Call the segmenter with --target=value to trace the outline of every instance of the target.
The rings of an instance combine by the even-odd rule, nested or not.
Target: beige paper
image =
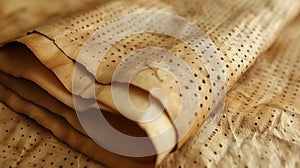
[[[35,28],[44,24],[50,23],[62,17],[72,13],[88,9],[95,5],[106,2],[103,0],[43,0],[38,1],[32,0],[23,1],[15,0],[8,1],[4,0],[1,0],[0,13],[0,44],[7,42],[20,36],[26,34],[26,32],[31,31]]]
[[[299,71],[300,65],[300,31],[300,15],[299,17],[286,27],[272,47],[262,54],[252,68],[244,74],[242,78],[235,84],[227,96],[226,107],[217,128],[207,141],[200,143],[198,138],[199,133],[187,142],[183,148],[170,155],[159,167],[278,167],[298,167],[300,155],[300,141],[299,137],[300,119],[300,75]]]
[[[110,152],[104,149],[98,145],[89,138],[79,132],[70,125],[69,125],[67,121],[60,117],[22,98],[18,95],[6,88],[2,85],[0,85],[1,96],[0,100],[12,108],[15,112],[21,112],[26,115],[38,122],[38,123],[51,130],[54,135],[61,140],[67,142],[71,147],[75,148],[88,155],[92,155],[96,160],[102,160],[104,164],[110,165],[114,167],[120,167],[119,163],[122,162],[122,167],[151,167],[153,166],[147,163],[143,164],[132,161],[132,159],[128,159]]]
[[[207,1],[204,5],[203,10],[198,13],[188,12],[191,10],[181,10],[182,7],[191,8],[191,6],[181,6],[179,1],[155,1],[147,3],[146,1],[133,2],[129,1],[125,3],[129,7],[124,9],[125,1],[116,1],[97,8],[89,13],[85,13],[62,21],[56,24],[49,25],[36,29],[41,34],[36,36],[45,36],[54,41],[55,46],[45,49],[45,52],[62,50],[61,52],[70,58],[63,57],[64,61],[60,68],[75,60],[82,45],[87,38],[95,29],[96,25],[100,25],[126,13],[134,11],[141,11],[157,9],[164,11],[177,13],[194,22],[211,38],[216,46],[227,74],[227,89],[231,88],[239,78],[255,61],[259,54],[266,50],[272,43],[285,25],[290,20],[298,13],[300,3],[293,1],[270,1],[266,2],[252,1],[233,1],[229,2],[221,1]],[[109,84],[112,74],[102,72],[111,72],[116,66],[119,61],[118,56],[122,58],[126,57],[128,50],[134,50],[140,48],[158,45],[176,53],[182,58],[188,62],[195,72],[200,93],[207,96],[201,98],[202,106],[201,113],[198,117],[193,130],[197,130],[202,124],[207,116],[208,109],[211,105],[211,95],[210,91],[211,87],[207,73],[204,68],[199,72],[195,70],[204,65],[199,61],[195,61],[197,56],[192,52],[190,48],[185,48],[183,43],[166,36],[153,33],[145,33],[140,35],[141,39],[148,39],[151,43],[140,43],[138,37],[134,36],[126,38],[115,45],[108,54],[109,56],[103,63],[98,70],[96,78],[99,83],[105,84]],[[166,113],[172,121],[178,113],[178,102],[180,95],[178,89],[172,90],[168,89],[170,85],[176,87],[176,83],[167,75],[163,72],[153,69],[140,72],[134,79],[131,84],[148,92],[154,87],[159,87],[167,93],[173,93],[168,95],[167,99],[169,103],[166,108]],[[52,69],[56,76],[70,92],[70,79],[66,79],[62,78],[64,71],[52,66],[53,61],[45,61],[39,53],[43,53],[42,48],[36,47],[39,41],[34,41],[30,36],[19,39],[19,41],[26,44],[46,67]],[[181,160],[172,161],[173,153],[165,164],[175,164]],[[180,146],[190,137],[195,133],[192,130],[185,139],[180,142]],[[157,76],[166,76],[165,81],[161,82]],[[85,19],[81,22],[80,16],[92,16]],[[101,15],[92,15],[100,11],[106,11]],[[80,62],[90,71],[87,63]],[[160,163],[165,154],[156,162]],[[32,81],[38,81],[39,77]],[[160,42],[165,40],[165,44]],[[160,75],[150,75],[155,73]],[[54,52],[54,57],[57,53],[58,52]],[[46,86],[40,86],[45,89]],[[61,62],[60,58],[57,62]],[[188,155],[192,157],[195,155]]]
[[[40,125],[32,119],[23,115],[17,113],[11,109],[1,102],[0,105],[0,113],[1,111],[0,120],[0,129],[1,133],[0,136],[1,142],[0,144],[1,148],[1,152],[0,163],[1,167],[17,166],[20,167],[32,167],[36,166],[51,167],[57,167],[61,166],[65,167],[74,166],[91,167],[95,168],[101,167],[105,167],[92,159],[81,153],[75,150],[65,143],[55,137],[51,132]]]

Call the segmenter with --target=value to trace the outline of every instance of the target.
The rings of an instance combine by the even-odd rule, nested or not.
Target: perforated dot
[[[238,167],[262,167],[272,165],[280,165],[295,164],[299,157],[299,130],[295,129],[300,122],[299,113],[299,104],[295,98],[295,95],[299,96],[299,74],[295,68],[300,68],[299,59],[300,47],[298,42],[300,38],[300,32],[295,34],[293,30],[298,29],[300,25],[295,24],[283,34],[279,39],[266,53],[262,54],[258,60],[250,70],[244,74],[242,78],[234,85],[227,97],[226,109],[217,128],[208,139],[203,143],[200,144],[196,136],[183,147],[182,152],[177,152],[174,157],[166,159],[165,166],[173,158],[178,159],[176,163],[181,164],[192,165],[195,161],[203,166],[213,167],[238,165]],[[238,71],[239,68],[253,62],[248,61],[249,54],[241,56],[247,59],[237,60],[242,64],[235,64],[236,67],[232,68],[231,64],[226,65],[226,71]],[[253,41],[253,44],[248,45],[249,49],[244,50],[247,44],[242,44],[238,51],[242,53],[251,53],[257,44],[262,45],[269,36],[263,37],[262,43]],[[253,38],[258,41],[263,36],[264,28]],[[190,161],[182,158],[194,156],[198,155],[197,160]],[[277,151],[275,155],[278,157],[276,161],[269,155]],[[257,28],[253,28],[250,34],[254,34]],[[249,163],[250,160],[255,160],[255,163]],[[287,158],[294,158],[293,159],[286,162]],[[232,62],[237,62],[236,58],[233,59]],[[245,25],[248,29],[250,25]],[[235,76],[234,72],[230,76]],[[278,160],[283,158],[283,162]],[[230,33],[232,39],[233,33]],[[258,51],[253,53],[257,55]],[[248,38],[252,38],[249,34]],[[224,58],[225,63],[227,58]]]
[[[61,165],[64,167],[68,167],[72,166],[76,167],[79,166],[77,161],[85,165],[97,165],[101,167],[99,164],[94,161],[92,161],[84,155],[79,153],[68,146],[55,138],[53,134],[39,125],[33,120],[18,114],[12,111],[2,103],[0,103],[0,131],[8,130],[7,135],[1,134],[0,137],[1,141],[0,146],[0,161],[3,167],[14,167],[17,165],[21,167],[45,167],[54,166],[58,167]],[[62,164],[65,161],[69,161],[69,162]],[[57,157],[59,156],[65,156],[63,157]]]
[[[180,150],[184,155],[195,156],[192,154],[207,149],[206,152],[201,153],[202,158],[197,158],[186,161],[178,160],[172,162],[178,167],[185,167],[186,162],[197,163],[204,167],[210,167],[218,161],[223,161],[218,157],[234,157],[238,156],[242,160],[246,158],[245,154],[238,154],[235,148],[228,147],[229,140],[233,145],[246,143],[256,133],[264,133],[267,128],[271,128],[278,120],[279,115],[287,121],[275,126],[272,134],[280,137],[280,133],[286,134],[291,133],[290,128],[298,124],[297,116],[290,117],[291,113],[297,113],[297,96],[299,96],[299,81],[295,86],[295,81],[299,76],[287,79],[289,72],[297,72],[298,66],[289,66],[291,62],[295,61],[294,57],[288,60],[282,60],[269,64],[265,62],[268,68],[257,68],[248,72],[238,84],[234,85],[239,78],[255,61],[258,55],[267,48],[276,36],[284,22],[289,17],[296,6],[290,1],[285,2],[277,1],[240,1],[213,1],[201,4],[197,1],[189,1],[185,2],[176,0],[152,1],[141,0],[136,2],[128,1],[115,1],[60,21],[51,25],[54,32],[48,32],[42,29],[36,29],[50,38],[70,57],[74,59],[78,55],[77,51],[94,31],[104,27],[107,22],[125,14],[147,10],[160,10],[174,13],[193,21],[212,39],[217,48],[217,54],[221,56],[222,62],[218,62],[218,66],[225,65],[223,73],[227,74],[227,88],[233,87],[230,99],[232,106],[228,106],[218,128],[212,134],[204,144],[204,149],[201,147],[191,150],[184,149]],[[207,71],[216,71],[217,66],[208,69],[199,63],[212,45],[203,46],[208,50],[203,50],[200,55],[195,54],[195,50],[180,41],[168,36],[157,33],[141,33],[134,36],[126,37],[118,42],[111,48],[102,62],[104,73],[99,81],[109,85],[111,77],[110,71],[116,67],[120,61],[125,60],[134,51],[140,48],[153,46],[165,48],[175,53],[190,65],[197,83],[198,89],[201,94],[201,109],[211,109],[213,105],[205,102],[212,102],[211,97],[214,93],[217,83],[211,82]],[[12,129],[10,124],[19,122],[16,117],[5,120],[2,128],[5,136],[14,136],[8,139],[16,138],[14,142],[20,139],[27,142],[18,148],[14,145],[8,144],[2,148],[5,154],[9,150],[18,150],[10,154],[14,156],[6,156],[2,158],[16,158],[16,153],[20,153],[20,149],[23,149],[24,157],[36,157],[29,161],[23,159],[20,165],[35,167],[40,164],[36,161],[43,157],[46,166],[51,165],[56,167],[71,166],[76,166],[79,154],[73,151],[68,150],[62,145],[48,132],[43,129],[37,128],[36,123],[28,119],[21,122],[21,128]],[[175,98],[183,95],[175,87],[178,81],[165,79],[167,75],[162,75],[164,79],[157,80],[168,93],[177,93]],[[286,105],[277,109],[273,113],[273,107],[267,105],[270,99]],[[81,165],[93,161],[85,157],[80,160]],[[268,157],[260,153],[256,158],[265,161]],[[200,115],[197,126],[202,124],[202,119],[208,115]],[[197,136],[187,144],[198,144]],[[112,29],[102,34],[99,38],[114,31]],[[206,64],[212,60],[213,56],[209,55]],[[34,154],[37,149],[45,155]],[[194,46],[199,49],[202,42]],[[6,163],[16,163],[13,159]],[[300,137],[287,137],[296,140]],[[155,73],[149,73],[154,79]],[[239,166],[248,167],[248,163]],[[225,155],[228,150],[232,155]],[[199,6],[205,8],[205,10],[198,9]],[[299,66],[299,56],[296,61]],[[123,25],[116,25],[115,29]],[[254,80],[247,80],[253,76]],[[191,89],[187,85],[184,89]],[[248,151],[242,147],[241,151]],[[61,155],[65,157],[54,158]],[[293,47],[288,49],[293,52]],[[180,69],[182,64],[177,64]],[[274,86],[273,81],[278,81]],[[59,37],[53,37],[58,33]],[[36,134],[31,132],[38,130]],[[222,145],[218,145],[221,139]],[[64,158],[68,159],[63,163]],[[243,122],[243,127],[239,126]],[[282,128],[283,124],[287,128]],[[122,31],[116,33],[122,34]],[[236,164],[241,162],[232,162]],[[42,144],[42,147],[37,144]]]

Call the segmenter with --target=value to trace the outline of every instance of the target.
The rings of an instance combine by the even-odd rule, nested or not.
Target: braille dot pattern
[[[200,13],[192,14],[186,11],[178,10],[180,1],[151,1],[150,3],[145,1],[134,2],[130,1],[118,1],[94,9],[66,19],[59,22],[35,29],[39,32],[47,36],[55,42],[63,52],[72,59],[80,62],[94,75],[94,68],[89,68],[90,65],[98,61],[100,64],[97,71],[96,78],[99,83],[105,84],[109,84],[112,74],[119,62],[138,48],[147,47],[147,44],[160,46],[160,42],[168,42],[167,38],[157,34],[145,33],[134,36],[125,37],[122,41],[115,44],[109,49],[110,53],[106,54],[103,60],[90,61],[90,59],[77,59],[80,49],[92,33],[104,27],[113,20],[128,14],[149,11],[156,11],[169,12],[183,16],[187,19],[192,21],[213,41],[221,61],[219,64],[224,67],[223,73],[227,75],[227,79],[226,86],[221,87],[228,90],[235,82],[255,61],[258,55],[274,41],[276,34],[294,13],[286,13],[285,8],[293,5],[282,1],[276,3],[271,0],[270,1],[261,3],[244,1],[227,3],[224,8],[225,1],[216,2],[210,1],[204,4],[207,8],[204,13]],[[210,97],[201,101],[200,108],[204,109],[201,114],[204,118],[199,117],[195,125],[201,125],[203,121],[208,115],[207,111],[213,110],[212,101],[212,94],[217,90],[213,88],[214,84],[207,80],[208,75],[200,75],[196,74],[199,86],[202,90],[204,96]],[[116,25],[116,27],[109,30],[101,35],[99,33],[98,38],[110,36],[109,40],[115,37],[114,29],[120,29],[121,25]],[[191,52],[191,57],[187,59],[192,63],[191,66],[196,62],[200,62],[194,52]],[[164,80],[157,85],[164,90],[169,90],[169,88],[162,85],[173,85],[166,82],[172,80]],[[172,46],[176,55],[184,50],[183,46]],[[150,73],[143,71],[140,75],[154,74],[149,76],[149,81],[153,81],[156,77],[155,73]],[[152,88],[146,88],[143,82],[133,84],[148,91]],[[274,4],[274,11],[269,11],[264,10],[270,3]],[[123,29],[115,34],[122,34]],[[125,5],[129,7],[124,10]],[[134,29],[139,25],[131,27]],[[177,94],[182,97],[182,93]],[[178,103],[174,103],[174,108]],[[239,15],[235,14],[240,11]],[[191,9],[191,6],[186,7]],[[226,15],[219,15],[223,13]],[[276,17],[274,12],[276,11]]]
[[[223,62],[227,76],[227,88],[231,88],[239,78],[255,61],[258,55],[270,46],[285,23],[296,14],[293,11],[299,8],[299,3],[292,1],[280,1],[270,0],[261,2],[251,1],[209,1],[203,5],[207,8],[199,13],[194,13],[189,10],[182,10],[182,2],[169,0],[159,1],[141,1],[136,2],[130,1],[113,1],[97,8],[36,30],[54,40],[57,46],[71,58],[75,59],[82,45],[89,36],[107,22],[125,14],[150,10],[157,10],[175,13],[193,21],[212,39]],[[260,102],[268,102],[265,97],[271,89],[262,85],[263,81],[268,78],[274,64],[269,64],[270,70],[255,70],[255,67],[235,85],[229,95],[226,110],[219,125],[208,140],[202,144],[198,140],[197,136],[187,142],[187,144],[169,156],[161,166],[193,167],[204,166],[202,167],[220,166],[222,160],[227,163],[239,165],[239,161],[243,160],[246,168],[250,164],[246,154],[242,151],[238,152],[238,148],[245,142],[244,151],[249,150],[250,138],[267,136],[256,135],[263,133],[274,124],[278,124],[274,135],[281,138],[270,139],[276,146],[278,150],[282,148],[292,149],[291,145],[282,143],[282,133],[289,132],[289,127],[299,123],[296,113],[299,106],[296,101],[299,90],[299,82],[288,84],[287,80],[292,79],[278,80],[277,90],[271,87],[274,83],[269,83],[270,87],[276,94],[272,95],[283,104],[288,103],[283,107],[270,107]],[[102,68],[108,70],[122,58],[126,57],[130,52],[139,48],[153,44],[168,48],[184,58],[195,70],[194,76],[198,79],[199,86],[198,90],[202,92],[201,102],[212,101],[210,96],[212,88],[207,71],[202,65],[196,66],[195,56],[191,49],[179,41],[170,37],[156,33],[143,33],[119,41],[108,53]],[[91,167],[97,165],[88,159],[84,159],[79,162],[73,161],[80,157],[72,151],[69,157],[65,158],[66,154],[59,154],[60,149],[65,150],[58,146],[65,145],[57,141],[49,132],[51,138],[56,140],[52,143],[47,143],[47,151],[58,150],[55,154],[48,152],[44,162],[61,167],[75,166],[87,164]],[[35,152],[30,152],[30,160],[22,162],[24,166],[29,165],[36,167],[47,167],[48,165],[42,163],[40,157],[43,155],[31,155]],[[259,146],[266,149],[255,157],[267,162],[267,154],[272,152],[265,146]],[[22,151],[10,152],[10,158],[18,159]],[[102,84],[110,80],[109,75],[100,75]],[[210,103],[202,103],[199,107],[210,110]],[[293,137],[286,136],[287,140],[297,143],[297,136]],[[289,71],[285,69],[279,78],[284,78]],[[283,91],[285,97],[278,96],[276,91]],[[4,163],[13,165],[18,162],[11,160]],[[11,132],[10,127],[4,127],[3,132]],[[257,139],[257,144],[263,144],[265,139]],[[12,149],[12,145],[3,147],[4,151]],[[30,141],[26,140],[22,146],[30,146]],[[25,119],[31,121],[27,129],[31,131],[33,121]],[[281,88],[281,84],[287,82],[286,89]],[[173,86],[169,85],[165,87],[172,92]],[[10,143],[16,140],[16,137],[11,137]],[[4,123],[15,123],[6,119]],[[9,157],[3,154],[2,158],[5,160]],[[28,125],[26,122],[15,126]],[[269,4],[272,4],[272,10],[268,9]],[[294,97],[286,96],[293,92]],[[5,113],[9,110],[3,105]],[[234,144],[236,148],[231,148],[230,144]],[[33,163],[34,158],[40,162]],[[294,57],[289,60],[295,63]],[[262,122],[267,118],[271,118],[266,122]],[[199,121],[197,129],[202,125]],[[283,66],[278,61],[277,66]],[[283,125],[290,125],[283,129]],[[22,135],[29,138],[29,134]],[[36,147],[41,147],[41,142]],[[240,126],[239,123],[247,123]],[[234,93],[239,94],[237,98]],[[180,92],[177,96],[181,97]],[[203,114],[202,118],[207,117]],[[177,81],[169,81],[173,83]],[[38,127],[35,129],[43,129]]]
[[[67,145],[59,140],[48,130],[42,127],[37,123],[33,120],[23,115],[18,114],[13,111],[7,106],[0,102],[0,142],[1,140],[0,147],[0,163],[1,167],[28,167],[32,168],[51,167],[82,167],[80,168],[89,167],[105,167],[81,153],[71,148]]]
[[[232,90],[228,93],[225,110],[217,127],[206,141],[199,143],[198,134],[186,143],[184,147],[167,158],[160,167],[200,167],[262,167],[271,166],[292,167],[299,164],[300,152],[299,154],[300,134],[299,130],[300,122],[300,105],[299,101],[300,95],[300,75],[298,70],[300,67],[300,47],[299,42],[300,36],[299,27],[300,16],[292,24],[288,26],[279,38],[270,49],[263,53],[251,69],[233,86]]]

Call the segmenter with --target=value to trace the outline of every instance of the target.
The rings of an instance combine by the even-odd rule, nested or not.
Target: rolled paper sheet
[[[0,58],[1,70],[6,73],[16,77],[22,77],[34,81],[59,100],[68,106],[74,109],[74,105],[72,95],[64,88],[60,82],[56,77],[50,70],[46,68],[36,59],[34,57],[31,52],[26,49],[26,47],[13,44],[3,47],[0,53],[1,57]],[[89,106],[94,106],[87,98],[84,104],[89,104]],[[103,106],[104,105],[99,104],[103,108],[107,110],[110,109]],[[18,68],[14,68],[14,66],[18,66]],[[84,110],[86,109],[81,109]]]
[[[14,111],[23,113],[35,120],[40,124],[51,130],[54,135],[61,140],[67,142],[71,146],[75,148],[88,155],[94,155],[95,159],[102,160],[106,164],[108,164],[114,167],[121,167],[118,162],[122,162],[122,167],[153,167],[153,165],[146,163],[143,164],[132,161],[132,159],[127,159],[123,157],[110,152],[102,148],[94,142],[89,138],[83,135],[79,132],[72,126],[68,124],[69,123],[62,118],[50,112],[43,108],[38,106],[33,103],[22,98],[11,90],[7,89],[2,85],[0,85],[1,97],[0,96],[1,101],[5,103],[13,109]]]
[[[123,114],[129,111],[128,103],[120,101],[128,89],[132,103],[137,109],[144,110],[150,107],[156,107],[157,111],[164,107],[159,117],[147,123],[136,121],[136,125],[148,135],[158,153],[154,161],[152,157],[148,158],[148,162],[155,162],[158,166],[171,150],[181,146],[200,129],[204,122],[209,120],[213,114],[220,115],[219,102],[224,101],[223,97],[218,95],[229,90],[239,78],[254,62],[260,53],[264,51],[270,46],[284,26],[299,12],[300,3],[293,1],[274,1],[269,2],[247,1],[205,1],[201,10],[196,13],[192,5],[185,5],[180,1],[141,1],[137,2],[127,1],[113,1],[91,10],[64,19],[59,22],[37,28],[35,33],[16,39],[20,43],[25,44],[28,48],[16,43],[5,46],[0,50],[2,62],[0,66],[1,71],[16,77],[23,77],[34,82],[64,104],[76,109],[70,100],[72,95],[82,100],[87,100],[91,99],[103,109],[112,112],[106,114],[126,118],[130,117]],[[96,47],[92,47],[86,44],[90,37],[98,30],[112,28],[126,31],[128,24],[113,27],[114,23],[124,20],[124,16],[140,18],[144,16],[150,16],[147,21],[139,20],[145,25],[130,25],[134,28],[128,30],[131,36],[125,36],[112,45],[100,61],[91,57],[79,57],[84,52],[101,51]],[[169,58],[169,53],[174,59],[167,60],[178,68],[173,71],[184,72],[181,79],[191,83],[190,86],[197,86],[195,90],[185,86],[181,88],[176,79],[161,67],[148,67],[137,72],[130,82],[119,78],[115,80],[114,76],[119,67],[119,63],[125,64],[123,74],[135,74],[137,62],[130,62],[130,58],[136,58],[141,64],[146,65],[154,59],[156,65],[161,65],[159,61]],[[211,41],[208,46],[197,47],[184,42],[193,39],[193,34],[186,34],[191,38],[177,39],[173,37],[186,37],[183,30],[187,28],[194,29],[193,25],[198,26],[206,40]],[[174,27],[174,23],[167,19],[170,15],[174,19],[179,21],[183,18],[187,19],[187,24],[177,25],[176,29],[171,29],[173,33],[164,34],[163,32],[140,32],[147,24],[156,23],[161,19],[166,25],[153,25],[156,29]],[[182,116],[182,102],[187,100],[191,104],[194,95],[199,102],[198,109],[186,110],[190,116]],[[112,163],[94,155],[95,150],[91,148],[85,153],[99,161],[109,165]],[[163,57],[156,52],[145,59],[139,59],[148,49],[155,49],[151,51],[163,51]],[[212,55],[207,54],[215,54],[218,67],[209,67],[207,62]],[[179,117],[181,121],[191,116],[194,122],[182,122],[177,125],[172,125]],[[155,135],[158,135],[171,128],[167,138],[155,139]],[[109,39],[116,36],[107,31],[102,37]],[[73,73],[79,74],[77,81],[80,85],[74,85]],[[193,95],[185,98],[184,90],[192,90]],[[162,152],[159,150],[161,146],[171,144],[171,147]],[[30,53],[22,63],[22,53]],[[222,70],[222,74],[211,74],[215,70]],[[67,138],[62,135],[58,137],[71,144]],[[14,48],[22,48],[23,52],[14,52]],[[224,84],[214,82],[224,78]],[[55,133],[57,128],[47,127]],[[178,59],[185,63],[182,64],[175,63]],[[192,75],[194,80],[188,77],[189,71]],[[68,116],[59,115],[69,121]],[[48,67],[53,73],[45,72]],[[191,127],[186,133],[183,128]],[[17,69],[10,68],[17,63]],[[212,129],[214,125],[208,125],[208,129]],[[116,100],[120,103],[122,108],[116,104]],[[114,88],[118,94],[114,97]],[[200,131],[200,137],[206,133]],[[268,10],[271,3],[273,10]],[[217,120],[213,120],[213,124],[217,124]],[[99,61],[99,67],[94,66]],[[70,122],[71,127],[77,127]],[[136,23],[133,20],[127,23]],[[93,97],[93,88],[96,97]],[[140,55],[134,55],[134,51]],[[49,80],[46,84],[43,80]],[[130,85],[127,89],[126,83]],[[200,55],[196,52],[200,50]],[[34,54],[38,60],[34,59]]]
[[[72,95],[70,92],[66,92],[64,87],[61,87],[61,85],[49,70],[44,68],[33,56],[32,58],[31,52],[26,50],[24,52],[24,46],[20,45],[14,43],[4,46],[0,52],[1,57],[0,69],[6,73],[8,73],[16,77],[23,77],[28,79],[34,81],[59,100],[63,102],[66,100],[71,103],[67,103],[65,104],[74,109],[74,106],[72,102]],[[151,122],[145,123],[141,123],[140,127],[141,127],[149,134],[156,134],[163,130],[171,124],[167,117],[165,115],[161,115],[158,119]],[[119,127],[130,130],[130,122],[125,120],[120,120],[118,116],[109,116],[112,123],[115,122],[119,122]],[[74,121],[70,123],[73,127],[78,128],[79,123],[75,121],[73,116],[77,114],[72,109],[73,115],[69,115],[64,115],[62,111],[57,111],[53,113],[61,113],[60,116],[64,117],[68,121]],[[7,85],[14,90],[19,90],[19,94],[22,94],[22,88],[15,87],[9,83],[9,79],[3,75],[2,83]],[[50,104],[51,97],[48,101],[48,106],[44,104],[44,108],[51,111],[50,107],[55,104]],[[37,99],[43,98],[43,94],[41,91],[35,92]],[[100,93],[103,99],[103,94],[108,93],[107,89],[103,91],[99,89]],[[85,107],[94,107],[86,104],[90,102],[87,100],[83,100]],[[99,105],[103,111],[107,109],[104,104],[103,108],[101,102]],[[176,136],[171,134],[167,134],[169,141],[171,141],[171,136],[175,137]],[[19,66],[19,69],[15,70],[11,68],[14,66]],[[136,92],[140,96],[145,94],[142,92]],[[41,104],[38,99],[34,103]],[[26,94],[24,98],[30,99]],[[80,110],[84,112],[87,109],[83,109]],[[1,100],[5,102],[5,97]],[[23,61],[25,57],[27,62]],[[144,102],[141,106],[143,107],[145,104]],[[154,160],[151,157],[149,161]],[[22,87],[25,89],[24,83]],[[135,100],[137,96],[132,98]],[[130,133],[130,131],[126,131],[124,132]],[[50,129],[49,126],[44,126]],[[134,90],[131,91],[135,94]],[[83,131],[80,128],[79,131]],[[149,148],[153,146],[151,144]],[[134,130],[131,134],[135,132]],[[145,143],[149,144],[147,141]],[[33,101],[33,98],[30,100]],[[175,138],[173,141],[175,142]],[[22,85],[21,83],[18,84]],[[108,98],[109,96],[105,97]],[[136,102],[139,103],[139,101]],[[43,115],[40,116],[43,117]]]
[[[67,120],[71,125],[82,133],[84,134],[85,133],[82,127],[79,122],[77,117],[73,110],[68,107],[64,104],[48,94],[47,92],[34,83],[24,79],[19,78],[15,78],[2,72],[0,72],[0,83],[5,87],[10,89],[14,91],[19,95],[30,101],[35,103],[58,115],[60,115]]]

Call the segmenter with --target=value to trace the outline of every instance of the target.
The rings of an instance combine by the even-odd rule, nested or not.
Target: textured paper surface
[[[90,8],[95,5],[106,2],[103,0],[53,0],[42,0],[38,1],[32,0],[23,1],[15,0],[8,1],[4,0],[1,0],[0,13],[0,44],[1,44],[25,34],[29,31],[31,31],[38,26],[48,23],[67,15],[68,14],[84,10]]]
[[[177,151],[165,160],[161,167],[247,167],[298,167],[300,155],[299,149],[300,107],[300,74],[298,70],[300,65],[300,47],[299,43],[300,37],[300,16],[289,25],[288,25],[281,34],[272,47],[262,54],[252,68],[247,72],[243,76],[233,87],[227,96],[226,107],[222,118],[214,132],[208,140],[203,143],[199,143],[197,136],[193,137],[182,149]]]
[[[73,149],[67,144],[63,143],[54,136],[51,132],[40,125],[33,120],[23,115],[21,115],[13,111],[8,107],[1,102],[0,106],[1,114],[1,144],[1,167],[10,167],[8,166],[17,167],[57,167],[61,166],[68,167],[101,167],[101,164],[100,164],[83,154]]]
[[[216,166],[226,164],[230,166],[241,163],[247,166],[256,166],[256,164],[269,165],[267,156],[286,160],[281,152],[277,155],[267,155],[273,146],[265,146],[265,140],[267,139],[277,147],[281,149],[282,136],[276,139],[275,133],[284,133],[288,129],[279,130],[279,132],[272,132],[265,135],[267,128],[280,123],[278,120],[269,120],[268,115],[272,110],[282,117],[283,112],[296,113],[299,108],[296,99],[299,86],[299,82],[295,76],[294,86],[289,80],[293,81],[292,79],[280,80],[279,85],[286,81],[286,84],[292,85],[296,92],[290,93],[281,86],[277,86],[271,90],[269,85],[273,85],[274,77],[270,78],[269,83],[264,87],[262,79],[268,79],[268,73],[274,75],[272,71],[277,72],[278,71],[276,66],[272,68],[270,60],[281,62],[282,57],[278,51],[281,45],[285,47],[282,43],[292,43],[285,45],[290,45],[294,48],[300,48],[290,40],[283,41],[284,37],[289,35],[292,39],[297,37],[289,34],[297,28],[288,29],[285,35],[267,53],[263,54],[256,65],[248,71],[236,85],[235,82],[254,62],[258,55],[270,46],[279,33],[289,20],[298,12],[299,4],[291,0],[291,4],[282,1],[273,1],[273,10],[267,10],[270,3],[256,2],[231,2],[227,8],[215,2],[209,1],[203,4],[208,10],[202,10],[199,16],[203,19],[196,20],[197,17],[187,11],[178,10],[179,13],[186,17],[199,22],[199,27],[203,28],[208,35],[213,39],[224,62],[228,76],[228,80],[227,84],[229,88],[234,85],[233,90],[229,92],[226,107],[223,118],[218,127],[208,141],[200,143],[198,138],[199,134],[189,141],[180,149],[168,156],[161,166],[175,166],[173,165],[188,167],[195,166]],[[77,31],[78,35],[65,31],[68,38],[57,32],[64,32],[56,27],[64,25],[64,20],[57,25],[56,24],[36,29],[51,38],[56,39],[55,42],[66,54],[70,58],[75,59],[79,47],[82,42],[76,37],[85,31]],[[281,164],[297,165],[296,161],[299,156],[296,149],[291,152],[293,156],[286,163],[282,161]],[[152,39],[153,44],[162,38],[168,41],[168,37],[163,37],[152,34],[145,34],[145,38]],[[290,136],[295,138],[284,140],[297,146],[297,135],[299,139],[299,133],[294,132]],[[96,10],[107,10],[113,7],[117,9],[121,2],[115,2]],[[174,12],[179,6],[179,2],[173,1],[173,6],[166,4],[169,8],[161,9],[166,11],[170,10]],[[297,62],[297,52],[287,54],[292,58],[286,59],[293,63]],[[289,94],[294,95],[294,98],[280,100],[279,95],[276,101],[276,95],[284,94],[285,98]],[[217,12],[210,10],[216,8],[229,15],[218,16]],[[105,81],[110,77],[99,75],[98,81]],[[199,81],[206,77],[206,72],[199,74]],[[174,50],[183,48],[180,43],[175,45]],[[250,151],[258,153],[252,157],[248,157]],[[125,40],[116,46],[121,46],[131,39]],[[130,6],[141,5],[136,8],[139,9],[145,4],[141,3]],[[219,21],[218,27],[211,27],[207,28],[207,25],[217,26],[216,21]],[[212,20],[207,19],[209,13],[213,15]],[[50,64],[42,61],[49,68],[53,70]],[[208,92],[209,86],[204,87],[204,93]],[[143,84],[138,81],[134,84],[138,86]],[[237,10],[228,12],[234,6]],[[296,70],[291,70],[291,74],[296,74]],[[154,1],[151,7],[157,7]],[[278,125],[276,129],[280,129],[282,125]],[[271,54],[275,52],[278,58]],[[263,96],[273,94],[274,98],[269,96]],[[203,120],[197,121],[201,125]],[[258,148],[251,148],[251,144]],[[244,80],[246,85],[243,88],[243,82]],[[268,89],[273,92],[268,94]],[[262,152],[262,147],[267,150]],[[244,11],[242,14],[236,11]],[[201,21],[207,21],[206,25]],[[68,45],[67,39],[71,39]],[[290,120],[296,124],[299,122]],[[286,55],[284,49],[282,54]],[[296,64],[289,67],[296,67]],[[285,76],[278,76],[279,79]],[[103,67],[103,71],[108,70]],[[59,70],[55,72],[64,72]],[[273,90],[277,88],[278,92]],[[289,73],[284,71],[283,74]],[[74,24],[71,28],[75,28]],[[262,76],[258,76],[261,72]],[[256,120],[258,122],[251,123]]]

